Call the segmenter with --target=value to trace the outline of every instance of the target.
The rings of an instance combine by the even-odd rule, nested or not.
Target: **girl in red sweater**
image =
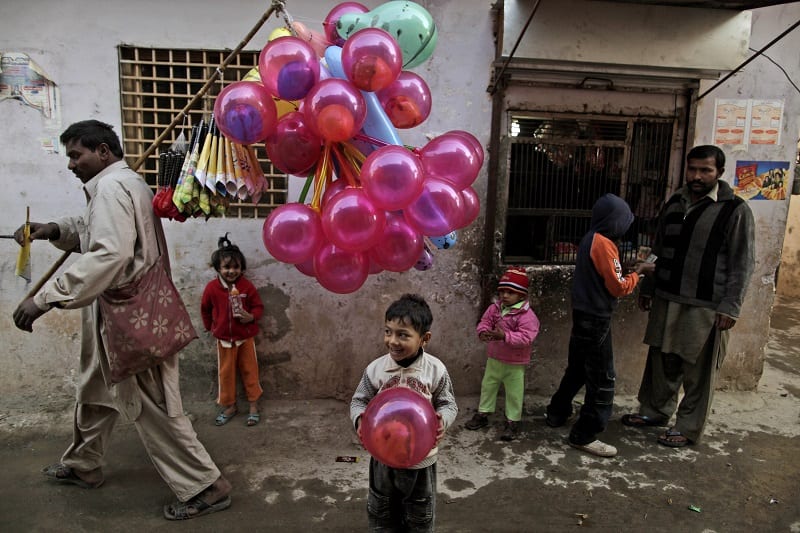
[[[218,393],[217,402],[222,408],[215,420],[216,426],[224,425],[237,414],[236,395],[236,373],[238,369],[249,403],[248,426],[254,426],[261,420],[257,403],[263,392],[260,382],[259,371],[254,338],[258,331],[257,321],[262,317],[264,306],[254,285],[243,275],[246,269],[246,260],[239,248],[228,240],[227,234],[218,240],[218,249],[212,254],[211,262],[218,276],[206,285],[201,302],[201,314],[205,328],[217,339],[218,375]]]

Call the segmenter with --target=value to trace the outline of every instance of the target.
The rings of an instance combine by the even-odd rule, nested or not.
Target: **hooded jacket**
[[[593,206],[590,228],[580,242],[577,253],[575,272],[572,287],[572,308],[599,317],[610,318],[619,298],[632,293],[639,282],[640,276],[634,272],[624,277],[617,247],[614,241],[623,236],[633,222],[634,216],[626,202],[616,195],[608,193],[598,199]]]

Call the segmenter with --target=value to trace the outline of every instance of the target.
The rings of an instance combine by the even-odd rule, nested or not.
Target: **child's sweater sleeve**
[[[212,287],[210,283],[205,288],[201,300],[201,316],[205,330],[211,331],[213,323],[213,304]]]
[[[612,241],[600,234],[596,233],[592,242],[590,256],[595,268],[602,278],[606,288],[612,296],[618,298],[632,293],[636,287],[639,281],[639,275],[634,272],[626,277],[622,275],[622,267],[619,258],[619,253],[617,247]]]
[[[365,370],[363,374],[360,382],[351,400],[350,409],[350,417],[354,428],[356,428],[359,417],[363,414],[372,398],[374,398],[378,391],[369,378],[368,370]]]
[[[446,430],[455,420],[458,413],[458,409],[455,398],[452,382],[450,378],[449,373],[445,370],[436,388],[432,394],[431,400],[436,412],[442,416],[443,426]]]
[[[483,314],[482,317],[476,327],[476,332],[479,334],[488,331],[492,331],[496,325],[496,321],[494,309],[494,304],[491,304],[486,310]]]

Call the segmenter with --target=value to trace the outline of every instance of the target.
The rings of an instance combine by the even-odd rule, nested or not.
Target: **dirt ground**
[[[567,428],[550,429],[543,422],[542,414],[547,398],[527,398],[522,439],[511,443],[498,442],[500,418],[489,429],[475,432],[462,429],[477,403],[477,397],[458,397],[461,411],[440,452],[436,519],[438,532],[502,532],[621,531],[681,532],[800,532],[800,322],[800,304],[783,300],[775,308],[765,370],[758,391],[748,393],[718,392],[704,442],[684,449],[667,449],[655,443],[659,428],[640,430],[624,427],[618,418],[636,407],[635,397],[619,397],[605,440],[620,448],[616,459],[599,459],[566,447]],[[0,499],[0,532],[98,532],[183,531],[348,532],[365,530],[368,457],[349,428],[346,404],[336,401],[266,401],[261,425],[248,429],[241,414],[223,428],[213,426],[214,407],[208,400],[184,399],[200,438],[234,485],[233,504],[228,511],[177,524],[162,519],[161,508],[172,495],[150,464],[132,424],[119,426],[107,454],[106,484],[93,491],[48,483],[39,472],[42,466],[56,461],[70,440],[71,406],[68,401],[36,406],[14,404],[13,398],[3,398],[0,410],[0,458],[5,478]],[[337,456],[357,456],[356,463],[336,462]]]

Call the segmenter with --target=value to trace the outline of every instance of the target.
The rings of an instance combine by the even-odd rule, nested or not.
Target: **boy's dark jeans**
[[[370,532],[394,532],[425,533],[434,531],[436,482],[436,463],[421,469],[394,469],[371,458],[369,472],[369,492],[367,506]]]
[[[605,430],[612,412],[615,383],[615,374],[610,326],[610,318],[599,317],[573,309],[573,324],[569,346],[568,364],[558,389],[552,398],[547,408],[547,417],[556,425],[560,425],[572,415],[572,401],[582,386],[586,387],[584,402],[577,420],[570,431],[569,439],[572,444],[584,445],[596,440],[596,435]]]

